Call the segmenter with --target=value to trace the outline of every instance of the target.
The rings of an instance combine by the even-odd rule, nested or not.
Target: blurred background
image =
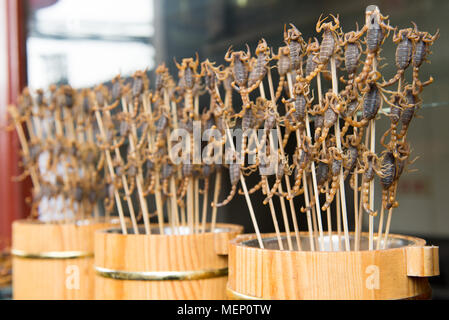
[[[67,83],[76,88],[89,87],[109,80],[117,74],[128,76],[138,69],[147,69],[151,77],[156,65],[166,61],[174,75],[173,57],[178,60],[199,53],[200,59],[208,58],[222,65],[227,48],[232,44],[235,49],[243,49],[246,43],[254,50],[259,39],[264,37],[270,46],[276,48],[283,44],[283,28],[285,23],[294,23],[306,38],[316,35],[315,24],[321,13],[340,14],[340,22],[345,33],[364,23],[364,10],[368,4],[377,4],[384,15],[389,15],[391,24],[400,28],[410,27],[413,20],[421,29],[434,33],[438,27],[442,35],[433,46],[432,63],[421,67],[422,79],[432,75],[436,81],[424,91],[422,108],[419,112],[421,118],[416,119],[408,133],[413,149],[412,157],[420,156],[411,169],[418,169],[407,174],[401,180],[398,193],[400,207],[393,213],[392,232],[424,237],[431,244],[440,245],[440,262],[441,276],[433,279],[434,299],[449,299],[449,217],[446,199],[449,177],[449,128],[449,73],[447,69],[449,44],[449,22],[446,16],[449,11],[449,0],[400,0],[378,1],[353,0],[343,1],[319,0],[309,1],[251,0],[95,0],[86,1],[64,0],[8,0],[0,2],[0,126],[6,125],[6,105],[15,102],[19,92],[26,84],[33,89],[44,88],[53,83],[62,84]],[[14,183],[10,177],[18,174],[19,146],[15,133],[0,131],[0,249],[8,247],[12,220],[27,216],[29,209],[23,201],[29,193],[30,182]],[[253,232],[249,216],[242,199],[236,199],[220,211],[220,220],[244,224],[247,232]],[[269,210],[255,197],[254,202],[262,232],[273,231]],[[387,58],[383,74],[386,78],[394,75],[394,45],[388,39],[381,55]],[[379,122],[378,132],[384,132],[389,125],[384,116]],[[300,217],[300,225],[305,225],[305,218]],[[250,179],[249,184],[257,183]]]

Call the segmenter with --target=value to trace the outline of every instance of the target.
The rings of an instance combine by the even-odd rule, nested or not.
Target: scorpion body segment
[[[380,179],[380,183],[381,183],[383,189],[389,189],[393,183],[395,179],[396,173],[396,161],[394,156],[392,152],[386,152],[383,157],[382,160],[382,175]]]
[[[363,102],[362,118],[367,120],[371,120],[375,118],[380,108],[382,100],[381,101],[381,96],[378,87],[374,84],[370,84],[370,87],[368,92],[367,92]]]
[[[316,28],[317,33],[322,31],[320,30],[324,30],[320,47],[320,50],[318,56],[320,64],[325,65],[333,55],[336,51],[337,47],[337,36],[336,32],[340,27],[338,15],[335,18],[332,14],[333,22],[323,23],[327,18],[321,20],[321,16],[317,23]]]
[[[413,47],[412,42],[407,34],[411,34],[412,30],[410,29],[399,30],[399,36],[401,39],[397,47],[395,57],[396,67],[399,69],[403,70],[407,68],[410,64],[412,56],[412,51]]]
[[[354,43],[348,43],[345,50],[344,54],[345,60],[345,68],[348,74],[353,74],[356,72],[358,65],[359,60],[361,53],[358,45]]]

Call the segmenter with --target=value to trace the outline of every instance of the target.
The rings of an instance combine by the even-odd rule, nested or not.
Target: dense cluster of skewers
[[[276,165],[275,181],[270,190],[266,175],[260,170],[261,182],[248,193],[261,188],[267,196],[263,204],[269,203],[280,250],[284,247],[272,201],[273,194],[279,195],[286,233],[288,249],[301,250],[296,219],[296,211],[292,198],[303,194],[306,206],[300,209],[307,214],[311,250],[340,250],[341,223],[343,227],[343,250],[360,250],[361,232],[364,212],[369,216],[369,250],[374,250],[374,217],[379,217],[376,249],[386,248],[393,208],[397,208],[396,192],[399,178],[410,161],[410,148],[407,138],[408,128],[421,103],[420,96],[424,87],[433,82],[432,78],[424,82],[420,80],[419,71],[439,33],[433,35],[419,30],[417,26],[399,30],[389,25],[387,18],[381,14],[377,6],[369,6],[366,10],[366,22],[360,30],[343,33],[338,18],[332,15],[317,22],[316,31],[323,34],[321,42],[316,38],[305,41],[297,28],[291,24],[289,29],[284,30],[285,47],[279,47],[277,55],[271,55],[265,41],[261,40],[256,50],[256,58],[250,58],[250,52],[228,52],[225,58],[230,64],[234,78],[233,86],[242,96],[243,110],[238,116],[242,116],[242,128],[249,123],[256,126],[264,121],[263,128],[266,133],[273,129],[278,132],[279,148],[274,150]],[[381,46],[391,33],[397,46],[395,61],[397,72],[389,81],[384,80],[379,66]],[[353,244],[351,248],[347,209],[345,182],[347,178],[354,193],[354,214],[355,228]],[[385,149],[375,153],[375,122],[381,112],[390,118],[391,126],[379,141]],[[322,213],[326,212],[328,237],[332,238],[331,204],[335,202],[338,236],[337,248],[333,248],[333,240],[325,245]],[[291,133],[295,133],[297,148],[290,164],[284,151],[284,147]],[[380,214],[374,208],[374,183],[376,174],[379,178],[382,191]],[[245,170],[255,169],[243,166],[230,167],[231,180],[234,186],[238,183],[238,172],[243,185]],[[280,79],[277,90],[274,94],[269,62],[276,59]],[[291,215],[295,231],[296,245],[292,239],[285,204],[286,200],[290,202]],[[249,99],[249,93],[259,87],[261,101],[254,103]],[[263,80],[267,76],[270,89],[270,101],[265,100]],[[286,114],[280,117],[277,106],[282,95],[287,96],[281,99]],[[325,78],[330,80],[331,88],[326,92],[322,90]],[[414,69],[409,81],[406,76],[405,71],[410,65]],[[384,234],[383,232],[385,211],[389,211]],[[259,115],[259,105],[266,105],[265,112]],[[339,66],[343,73],[341,78],[336,77]],[[285,134],[281,134],[278,126],[285,126]],[[320,203],[320,193],[325,195],[324,203]],[[383,111],[384,104],[390,108],[389,112]],[[263,247],[263,243],[258,233],[259,246]],[[285,178],[286,192],[281,187]],[[294,183],[292,188],[289,175],[293,177]],[[314,91],[316,89],[318,99],[314,99]],[[389,89],[397,83],[397,89]],[[313,118],[313,133],[310,123]],[[243,148],[242,155],[248,151]]]
[[[326,250],[359,250],[364,212],[369,216],[369,250],[374,249],[374,217],[379,217],[377,248],[386,247],[393,208],[397,208],[396,191],[399,178],[410,161],[410,147],[406,137],[409,125],[421,103],[421,91],[434,80],[420,81],[419,70],[438,35],[420,31],[417,26],[399,30],[391,26],[375,5],[366,9],[366,22],[360,30],[343,33],[337,17],[320,18],[316,26],[317,33],[322,33],[321,43],[316,37],[305,41],[300,31],[292,24],[284,30],[285,45],[274,54],[264,39],[260,41],[252,58],[249,46],[246,51],[228,51],[225,56],[228,66],[217,66],[208,60],[201,62],[197,58],[186,58],[176,65],[179,71],[177,84],[163,63],[155,70],[155,86],[151,88],[147,73],[139,70],[130,79],[114,78],[110,85],[77,91],[65,86],[51,89],[48,104],[41,90],[33,100],[27,90],[22,95],[17,109],[10,109],[21,139],[26,169],[33,179],[35,201],[39,201],[55,188],[85,213],[97,209],[97,201],[104,202],[107,213],[117,208],[123,233],[129,232],[125,222],[125,209],[129,212],[133,233],[198,232],[214,229],[218,208],[228,204],[237,193],[245,196],[260,248],[263,244],[250,196],[261,189],[269,206],[280,249],[302,250],[297,214],[306,214],[311,250],[325,250],[324,235],[333,236],[332,213],[337,216],[337,236],[344,241]],[[391,33],[397,46],[396,57],[397,74],[387,81],[381,74],[380,57],[381,46]],[[380,141],[385,150],[375,151],[375,121],[382,112],[390,119],[391,126]],[[354,239],[351,247],[346,198],[347,189],[354,193]],[[232,187],[228,196],[219,203],[223,167],[228,169]],[[287,248],[282,239],[273,202],[279,197],[285,228]],[[377,174],[382,190],[380,214],[374,207],[374,182]],[[260,182],[248,190],[246,176],[260,173]],[[296,140],[296,151],[289,157],[285,148],[291,136]],[[49,154],[45,169],[38,169],[38,156],[44,151]],[[272,61],[276,61],[279,80],[277,87],[272,83]],[[294,197],[304,197],[305,207],[295,207]],[[26,123],[30,139],[25,139],[20,123]],[[209,104],[200,106],[200,98],[203,94],[209,96]],[[42,172],[52,172],[55,179],[49,182]],[[196,127],[210,134],[195,136]],[[409,80],[405,71],[410,66],[414,69]],[[234,141],[237,127],[244,133]],[[150,218],[156,218],[158,227],[152,228]],[[242,98],[233,102],[233,90]],[[138,223],[142,218],[144,228],[139,230]],[[60,176],[56,173],[58,165],[62,165]],[[209,186],[214,175],[214,190]],[[324,213],[327,221],[327,231],[323,222]],[[387,106],[391,109],[385,112],[382,106]],[[330,90],[322,90],[330,83]],[[267,83],[269,95],[264,91]],[[294,229],[291,233],[290,218]]]
[[[77,92],[69,86],[51,86],[47,96],[41,89],[34,96],[26,87],[19,98],[17,107],[8,107],[13,122],[12,127],[16,128],[22,149],[22,159],[23,174],[13,179],[20,180],[29,175],[32,179],[33,189],[31,212],[33,216],[44,222],[57,221],[69,221],[82,220],[93,216],[98,219],[100,213],[99,204],[103,202],[102,177],[98,174],[102,167],[103,156],[94,139],[94,130],[92,124],[92,113],[82,101],[87,91]]]

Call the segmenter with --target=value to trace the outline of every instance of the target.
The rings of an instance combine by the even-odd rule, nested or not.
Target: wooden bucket
[[[102,230],[95,233],[95,268],[97,273],[95,288],[97,299],[108,300],[119,300],[160,299],[164,300],[179,299],[193,300],[198,299],[226,299],[226,288],[228,269],[228,241],[242,232],[243,226],[228,224],[217,224],[216,231],[197,234],[181,234],[186,232],[187,228],[181,227],[180,232],[173,234],[170,228],[165,228],[165,235],[160,235],[157,228],[153,226],[151,235],[137,234],[122,235],[119,229]]]
[[[229,249],[229,280],[227,290],[228,296],[233,299],[287,299],[298,300],[343,299],[383,300],[396,299],[431,299],[431,290],[427,277],[439,275],[438,247],[425,246],[425,240],[413,237],[397,235],[389,235],[388,249],[368,251],[367,233],[362,236],[361,251],[310,252],[308,233],[301,233],[301,243],[303,251],[278,251],[277,239],[272,234],[263,236],[264,249],[260,249],[254,235],[243,235],[231,241]],[[337,236],[332,236],[332,243],[337,249],[338,240]],[[329,250],[329,237],[324,238],[325,249]],[[344,248],[343,236],[339,248]],[[288,247],[284,236],[284,247]],[[351,249],[353,244],[351,238]]]
[[[76,223],[46,223],[30,220],[18,220],[13,223],[12,246],[13,266],[13,299],[20,299],[71,300],[76,299],[94,299],[94,272],[93,268],[94,232],[99,229],[109,228],[118,224],[118,221],[107,222],[103,221],[84,220]]]

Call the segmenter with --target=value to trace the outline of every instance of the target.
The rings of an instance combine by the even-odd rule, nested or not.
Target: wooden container
[[[146,299],[161,299],[165,300],[176,299],[225,299],[228,268],[228,241],[242,232],[243,227],[229,224],[217,224],[216,231],[197,234],[187,234],[187,228],[181,226],[175,234],[167,227],[163,235],[158,234],[158,228],[152,228],[152,235],[138,234],[122,235],[118,229],[101,230],[95,234],[95,268],[97,273],[95,287],[97,299],[131,300]]]
[[[30,220],[18,220],[13,223],[12,248],[13,262],[13,299],[43,299],[48,300],[94,299],[94,272],[93,268],[94,232],[99,229],[104,229],[116,225],[118,221],[107,222],[103,221],[95,222],[91,220],[86,220],[75,223],[62,224],[52,223],[46,223]]]
[[[235,299],[291,299],[296,300],[335,299],[364,299],[368,300],[405,299],[431,299],[431,290],[427,277],[439,275],[438,254],[438,247],[426,246],[424,239],[398,235],[390,235],[387,249],[368,251],[367,233],[362,236],[361,251],[317,252],[310,252],[308,233],[301,233],[301,242],[303,251],[279,251],[275,235],[265,235],[263,241],[265,249],[260,249],[254,235],[243,235],[231,241],[229,251],[229,280],[227,290],[229,297]],[[324,237],[325,250],[329,250],[330,238]],[[332,236],[333,247],[337,249],[338,237]],[[345,248],[342,236],[340,248]]]

